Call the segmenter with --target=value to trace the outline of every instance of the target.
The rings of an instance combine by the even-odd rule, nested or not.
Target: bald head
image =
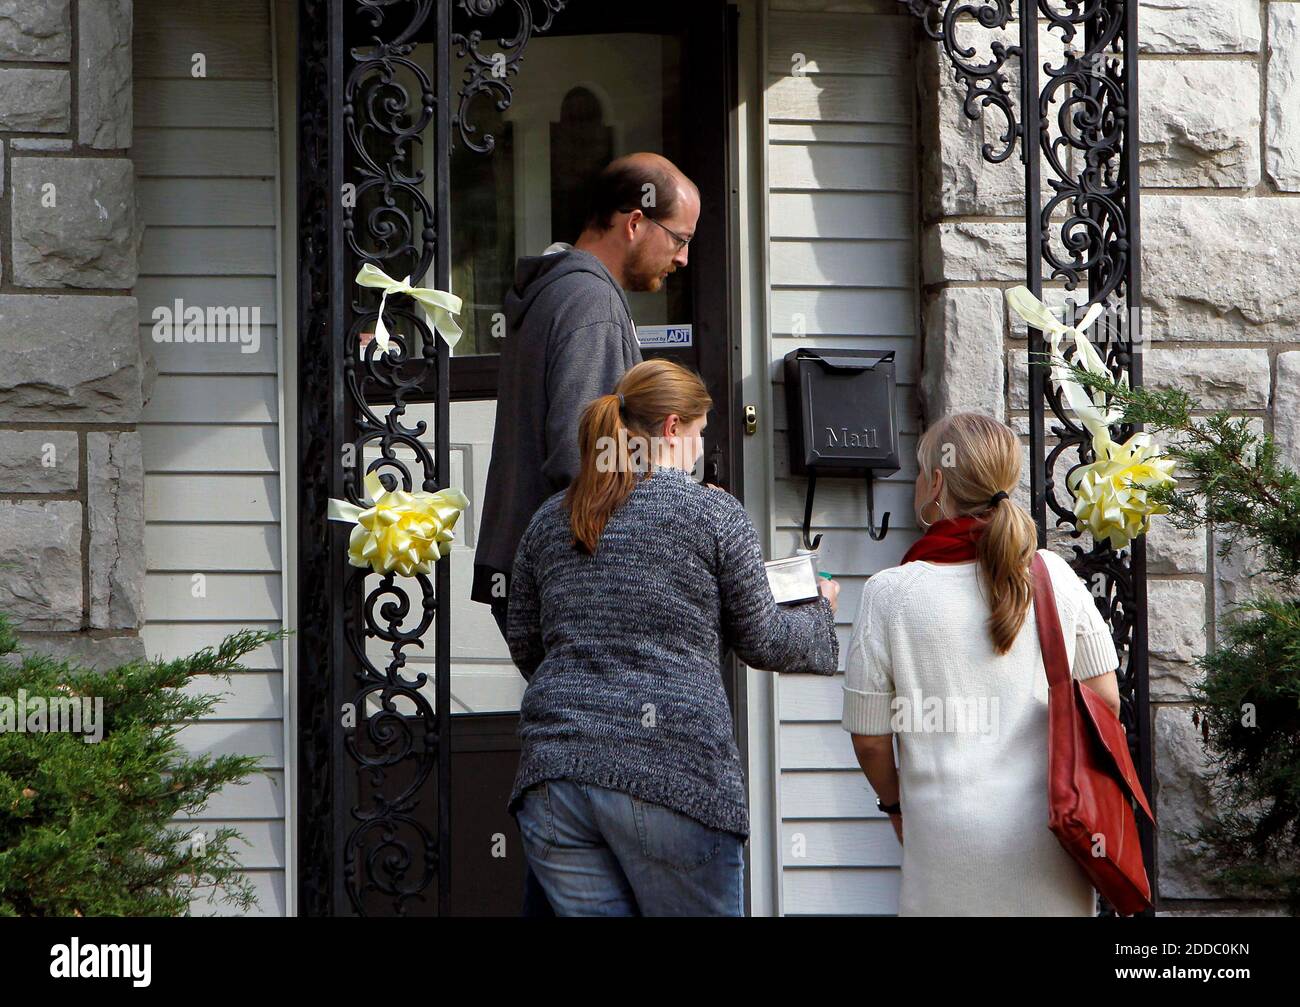
[[[601,233],[613,226],[615,213],[639,208],[645,216],[661,221],[676,216],[682,200],[698,202],[698,188],[670,161],[661,155],[650,152],[638,152],[617,158],[604,167],[590,185],[588,210],[585,228]]]

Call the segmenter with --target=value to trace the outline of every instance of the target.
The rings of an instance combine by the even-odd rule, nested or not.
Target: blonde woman
[[[1022,455],[1019,439],[1009,427],[985,415],[968,411],[940,419],[919,439],[915,510],[924,533],[898,566],[873,575],[864,589],[846,660],[842,724],[852,735],[856,757],[903,846],[899,915],[1094,915],[1095,897],[1089,880],[1048,829],[1047,763],[1048,689],[1034,622],[1030,568],[1036,545],[1035,524],[1009,496],[1019,482]],[[1118,713],[1117,655],[1110,633],[1085,585],[1056,553],[1039,549],[1050,572],[1072,672]]]
[[[593,400],[579,425],[580,472],[567,491],[545,500],[529,523],[515,557],[507,615],[507,636],[513,660],[529,681],[520,710],[521,760],[510,801],[522,834],[525,856],[558,915],[743,915],[743,844],[749,831],[744,779],[719,659],[730,648],[751,668],[835,674],[839,655],[832,617],[839,585],[827,580],[818,599],[781,608],[773,600],[756,531],[736,497],[693,480],[711,400],[698,374],[658,358],[631,367],[611,394]]]

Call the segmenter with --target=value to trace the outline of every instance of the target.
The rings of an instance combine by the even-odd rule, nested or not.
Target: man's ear
[[[627,217],[624,225],[625,229],[625,236],[629,242],[634,240],[637,226],[644,215],[640,209],[634,209]]]

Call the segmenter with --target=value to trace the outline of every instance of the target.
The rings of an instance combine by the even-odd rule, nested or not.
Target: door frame
[[[735,293],[738,252],[735,199],[735,115],[738,95],[736,9],[722,0],[677,2],[693,23],[683,31],[673,20],[673,11],[659,7],[628,12],[570,4],[544,37],[570,37],[637,32],[682,37],[683,93],[709,96],[709,100],[689,103],[690,113],[681,124],[683,156],[673,154],[680,168],[700,186],[704,207],[684,277],[690,286],[696,364],[706,379],[715,401],[706,436],[705,461],[716,444],[723,449],[721,482],[744,502],[743,426],[739,404],[742,378]],[[456,792],[465,759],[510,749],[517,711],[490,712],[451,714],[452,757],[452,912],[466,905],[455,850],[459,849],[457,816],[464,807]],[[498,353],[450,357],[450,402],[496,400],[498,389]],[[730,653],[724,656],[722,672],[741,758],[748,765],[746,676],[739,661]],[[530,70],[525,59],[516,87],[526,89]]]
[[[393,166],[380,164],[380,191],[395,190],[410,218],[406,244],[395,250],[364,245],[365,216],[342,208],[335,194],[369,176],[355,125],[375,111],[357,99],[366,69],[375,74],[386,58],[401,59],[425,29],[447,42],[434,47],[450,57],[426,72],[433,103],[406,94],[413,115],[404,124],[386,123],[395,150],[422,132],[445,164],[454,130],[452,0],[434,0],[400,10],[352,0],[298,0],[296,180],[287,182],[297,238],[297,292],[285,317],[296,320],[297,344],[289,353],[296,379],[295,482],[294,587],[294,788],[295,904],[300,915],[402,915],[448,906],[450,869],[449,773],[451,736],[449,690],[450,607],[432,601],[450,597],[449,563],[440,562],[409,599],[402,587],[383,586],[389,602],[425,610],[425,633],[435,638],[438,713],[414,717],[423,753],[401,772],[403,795],[384,795],[378,782],[380,812],[357,825],[357,777],[363,768],[382,777],[386,754],[338,723],[340,710],[380,684],[384,693],[412,698],[415,690],[401,675],[400,648],[420,645],[416,638],[393,645],[398,658],[386,671],[371,668],[359,644],[383,631],[383,601],[346,567],[347,528],[325,522],[325,499],[358,497],[361,466],[346,470],[340,460],[346,446],[371,443],[412,445],[408,436],[367,427],[367,401],[357,385],[367,374],[397,391],[397,402],[436,402],[437,430],[446,430],[452,385],[447,348],[412,317],[408,365],[426,368],[417,388],[385,361],[357,361],[358,338],[377,315],[349,282],[360,261],[371,261],[390,274],[445,288],[450,280],[449,234],[430,223],[448,218],[448,174],[440,171],[433,206],[423,205]],[[737,414],[742,376],[738,317],[735,311],[736,221],[732,215],[736,100],[736,9],[725,0],[698,1],[677,7],[694,13],[705,7],[722,20],[724,58],[709,63],[725,86],[718,89],[720,211],[708,225],[723,247],[709,290],[722,297],[726,331],[708,346],[722,354],[729,380],[723,397],[730,429],[732,490],[743,499],[743,429]],[[408,861],[405,876],[383,878],[378,897],[362,866],[377,850],[357,846],[357,834],[407,822],[420,803],[408,785],[412,776],[435,795],[436,815],[411,841],[373,840]],[[516,66],[532,30],[540,30],[563,8],[585,0],[521,0],[499,8],[536,16],[514,40],[511,70],[526,87],[526,66]],[[442,488],[449,470],[448,441],[440,438],[434,452],[423,451],[423,471],[402,474],[409,488]],[[730,657],[733,713],[742,755],[747,759],[744,677]],[[593,1],[594,17],[618,17]],[[358,39],[381,42],[382,50],[364,50]],[[458,94],[474,87],[467,77]]]

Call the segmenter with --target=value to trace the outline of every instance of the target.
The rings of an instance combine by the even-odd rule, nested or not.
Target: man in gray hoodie
[[[688,246],[701,211],[698,189],[667,159],[650,152],[619,157],[603,169],[589,188],[589,209],[583,232],[571,248],[518,260],[515,284],[504,299],[507,333],[501,352],[499,390],[492,452],[484,495],[471,598],[491,606],[504,637],[510,574],[517,546],[533,513],[547,497],[567,487],[579,471],[577,432],[582,411],[592,399],[611,393],[624,372],[642,359],[625,291],[658,291],[669,273],[688,264]]]

